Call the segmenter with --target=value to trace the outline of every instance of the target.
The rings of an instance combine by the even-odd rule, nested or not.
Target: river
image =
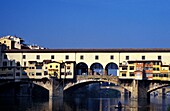
[[[87,87],[69,94],[63,98],[59,97],[51,98],[47,98],[41,97],[41,98],[21,97],[0,97],[0,110],[3,111],[118,111],[115,107],[120,100],[123,106],[122,111],[166,111],[170,110],[170,97],[163,97],[157,96],[155,97],[151,96],[150,103],[148,103],[144,100],[137,101],[133,100],[132,100],[126,96],[120,96],[120,92],[115,92],[115,90],[105,89],[100,90],[97,88],[92,87],[92,88]]]

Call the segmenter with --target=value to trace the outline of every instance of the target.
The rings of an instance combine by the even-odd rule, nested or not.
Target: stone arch
[[[86,63],[82,62],[81,62],[77,64],[76,67],[76,71],[77,75],[88,75],[88,65]]]
[[[2,93],[6,92],[4,93],[8,92],[6,93],[10,92],[10,96],[35,96],[34,94],[38,94],[36,96],[41,96],[43,95],[42,92],[45,93],[46,93],[46,97],[50,96],[49,95],[49,89],[46,88],[41,85],[39,85],[31,81],[22,81],[18,82],[10,81],[6,81],[8,82],[4,82],[0,84],[0,88],[1,92],[0,95],[5,95]],[[38,91],[38,93],[37,92],[35,93],[32,92],[36,92],[34,91]],[[36,88],[38,87],[39,89],[37,90]],[[42,90],[39,90],[40,89]],[[7,95],[8,97],[8,94]]]
[[[118,91],[122,94],[121,95],[123,94],[124,95],[126,91],[129,91],[130,92],[127,88],[123,87],[120,85],[121,86],[118,85],[117,87],[116,83],[117,84],[116,80],[115,82],[111,81],[113,82],[98,80],[100,81],[89,80],[87,81],[80,81],[76,83],[70,84],[69,84],[65,86],[63,92],[64,90],[64,93],[68,91],[69,92],[76,90],[79,88],[89,84],[95,83],[99,83],[103,82],[107,83],[105,82],[110,83],[116,84],[115,85],[115,87],[111,87],[108,89],[113,89]]]
[[[106,75],[110,75],[117,76],[118,66],[116,63],[112,62],[111,62],[107,64],[105,68],[105,73]]]
[[[92,75],[103,75],[104,74],[103,69],[103,68],[102,64],[95,62],[97,63],[93,63],[90,67],[90,70]]]
[[[148,95],[153,91],[157,90],[158,89],[163,88],[169,86],[170,86],[170,84],[164,84],[166,85],[162,85],[155,88],[151,89],[147,91]]]

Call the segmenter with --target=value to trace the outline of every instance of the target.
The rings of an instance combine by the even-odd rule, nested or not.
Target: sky
[[[0,36],[13,35],[23,38],[28,44],[37,44],[44,47],[57,49],[60,48],[170,48],[170,0],[0,0]]]

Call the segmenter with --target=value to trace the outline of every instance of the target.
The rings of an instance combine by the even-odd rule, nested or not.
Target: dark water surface
[[[38,98],[40,99],[33,99],[29,97],[25,97],[9,98],[2,98],[1,96],[0,101],[0,107],[1,111],[117,111],[117,109],[115,109],[115,105],[117,105],[118,101],[121,101],[123,105],[123,107],[122,111],[168,111],[169,108],[168,107],[170,104],[170,98],[163,98],[161,97],[151,98],[151,102],[148,105],[146,101],[133,101],[127,98],[74,98],[64,99],[60,98],[46,99]]]
[[[43,97],[39,98],[23,97],[0,97],[0,111],[117,111],[119,110],[114,108],[120,100],[123,106],[122,111],[170,111],[170,96],[160,97],[159,96],[155,97],[151,96],[150,103],[149,102],[148,104],[146,100],[140,100],[138,101],[132,100],[126,96],[122,96],[121,97],[120,92],[114,90],[106,89],[101,89],[95,85],[91,86],[93,87],[85,87],[81,89],[74,91],[65,95],[64,98],[54,97],[56,98],[47,98]]]

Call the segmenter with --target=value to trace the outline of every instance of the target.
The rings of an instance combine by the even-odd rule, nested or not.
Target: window
[[[159,77],[163,77],[164,75],[163,74],[159,74]]]
[[[20,76],[20,72],[16,72],[16,76]]]
[[[65,59],[69,59],[69,56],[67,55],[66,54]]]
[[[72,75],[72,72],[68,71],[70,72],[66,72],[66,75]]]
[[[25,70],[28,68],[24,67],[21,69]]]
[[[168,74],[164,74],[164,77],[168,77]]]
[[[5,59],[7,59],[7,55],[5,53],[4,58]]]
[[[18,65],[16,66],[20,66],[20,62],[15,63]]]
[[[26,55],[23,55],[23,59],[26,59]]]
[[[134,70],[134,66],[130,66],[130,70]]]
[[[10,66],[14,65],[13,64],[13,61],[10,61]]]
[[[24,62],[24,66],[26,66],[26,62]]]
[[[158,56],[158,60],[161,60],[161,56]]]
[[[58,68],[58,65],[56,65],[56,68]]]
[[[54,59],[54,55],[51,55],[51,59]]]
[[[152,64],[156,65],[159,65],[159,62],[155,62]]]
[[[84,58],[83,54],[82,56],[81,54],[80,59],[83,60]]]
[[[36,66],[36,69],[42,69],[42,66]]]
[[[134,76],[134,73],[132,72],[130,72],[130,76]]]
[[[63,64],[61,64],[61,68],[64,68],[66,66]]]
[[[6,43],[6,41],[3,42]]]
[[[44,71],[44,75],[48,75],[48,72],[46,71]]]
[[[70,69],[70,66],[67,66],[67,69]]]
[[[40,59],[40,55],[38,55],[37,54],[36,59]]]
[[[98,60],[99,58],[99,56],[97,54],[95,57],[95,60]]]
[[[142,56],[142,60],[145,60],[145,56]]]
[[[36,73],[36,76],[41,76],[43,74],[41,73]]]
[[[127,67],[122,67],[122,70],[127,70]]]
[[[157,68],[153,68],[154,71],[159,71],[159,70],[158,66]]]
[[[125,78],[126,74],[127,73],[122,73],[122,77],[123,75]]]
[[[7,66],[7,62],[5,60],[3,63],[3,66]]]
[[[129,56],[126,56],[126,60],[129,60]]]
[[[110,59],[113,60],[114,58],[113,54],[112,56],[111,54]]]
[[[22,72],[22,75],[25,76],[28,74],[26,72]]]

